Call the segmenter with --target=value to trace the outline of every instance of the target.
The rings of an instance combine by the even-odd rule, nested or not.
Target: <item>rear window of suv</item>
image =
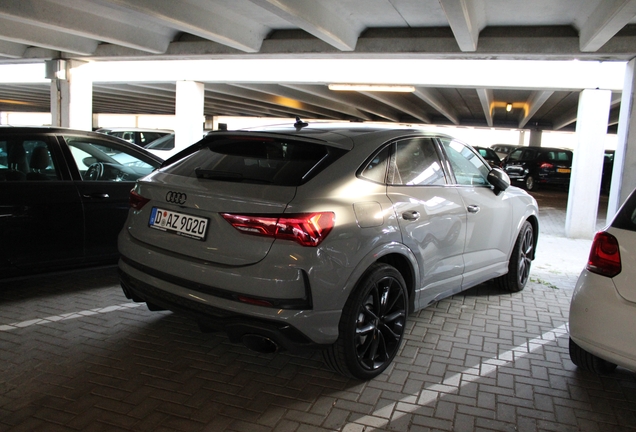
[[[200,143],[201,148],[193,154],[168,166],[166,173],[202,179],[287,186],[297,186],[304,183],[321,171],[347,151],[316,143],[275,138],[235,136],[237,137],[217,137]]]

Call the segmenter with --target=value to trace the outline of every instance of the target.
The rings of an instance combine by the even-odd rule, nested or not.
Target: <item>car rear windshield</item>
[[[613,227],[632,231],[636,231],[636,191],[634,191],[629,197],[619,211],[616,216],[612,224]]]
[[[201,148],[190,156],[171,164],[166,171],[172,174],[202,179],[288,186],[297,186],[306,182],[346,152],[327,145],[311,142],[264,137],[229,136],[231,137],[214,137],[199,144]]]

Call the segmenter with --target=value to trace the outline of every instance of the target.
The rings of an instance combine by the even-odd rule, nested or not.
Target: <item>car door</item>
[[[457,190],[467,211],[466,228],[466,237],[463,254],[464,269],[462,287],[465,289],[490,279],[500,274],[507,266],[508,256],[513,233],[511,201],[505,192],[495,193],[487,178],[490,168],[477,154],[472,148],[458,141],[448,138],[442,138],[441,143],[452,169]]]
[[[119,140],[75,134],[67,134],[62,137],[68,153],[74,162],[77,172],[74,181],[80,194],[85,214],[85,251],[88,260],[95,261],[117,257],[117,237],[126,219],[129,207],[129,194],[136,180],[152,172],[160,163],[157,159],[147,154],[131,144],[124,143]]]
[[[6,158],[0,164],[0,235],[0,277],[8,277],[45,271],[49,269],[75,265],[82,260],[84,227],[82,202],[54,137],[46,134],[30,133],[9,134],[5,132],[0,139],[0,154],[5,154]]]
[[[400,140],[393,144],[394,152],[390,164],[387,193],[394,206],[402,233],[403,243],[409,247],[417,257],[419,263],[421,284],[418,295],[418,304],[422,307],[453,290],[457,290],[461,287],[462,275],[464,266],[462,257],[466,232],[466,209],[457,188],[448,185],[446,173],[440,159],[437,146],[432,138],[409,138]]]

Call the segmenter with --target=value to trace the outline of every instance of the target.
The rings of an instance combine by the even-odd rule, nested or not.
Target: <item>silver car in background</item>
[[[216,132],[164,162],[164,167],[138,182],[131,194],[131,211],[119,238],[121,284],[127,297],[145,303],[152,310],[168,309],[190,315],[205,329],[226,331],[230,338],[261,352],[323,348],[325,361],[339,373],[361,379],[374,378],[388,366],[399,350],[409,313],[493,278],[502,289],[515,292],[525,288],[538,237],[538,208],[535,200],[523,190],[509,186],[508,176],[497,168],[492,169],[472,148],[448,136],[415,129],[351,124],[297,124],[292,127],[254,131]]]

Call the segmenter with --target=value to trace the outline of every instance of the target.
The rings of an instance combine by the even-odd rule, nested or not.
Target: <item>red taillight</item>
[[[279,239],[293,240],[304,246],[318,246],[326,237],[334,226],[335,216],[333,212],[316,212],[314,213],[293,214],[277,216],[243,215],[223,213],[222,215],[233,227],[242,232],[248,234],[265,236],[269,236]]]
[[[545,162],[540,165],[541,170],[542,169],[550,169],[554,168],[554,165],[550,163]]]
[[[617,275],[621,272],[621,260],[618,241],[614,236],[606,232],[598,232],[595,236],[591,248],[588,261],[586,268],[591,272],[609,277],[613,277]]]
[[[134,190],[134,189],[130,191],[129,200],[129,207],[135,210],[141,210],[144,205],[150,201],[151,200],[140,195]]]

